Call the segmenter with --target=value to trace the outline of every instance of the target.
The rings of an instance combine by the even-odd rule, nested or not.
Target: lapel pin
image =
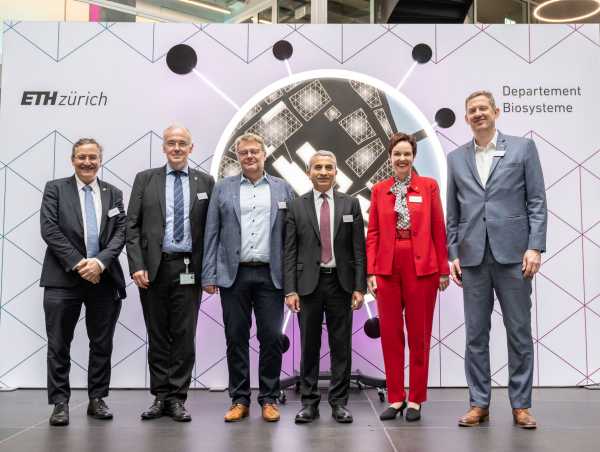
[[[102,191],[106,191],[107,190],[105,186],[102,190]]]

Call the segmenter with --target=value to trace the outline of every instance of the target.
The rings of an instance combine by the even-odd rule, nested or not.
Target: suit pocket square
[[[207,200],[208,198],[208,196],[206,192],[200,192],[202,193],[197,193],[197,196],[198,200]]]
[[[107,214],[108,218],[111,218],[118,215],[120,212],[118,207],[113,207],[115,208],[110,209]]]
[[[353,222],[353,215],[343,215],[343,222],[345,223],[349,223]]]

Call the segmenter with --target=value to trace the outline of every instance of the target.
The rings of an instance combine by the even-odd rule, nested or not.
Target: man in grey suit
[[[237,422],[248,416],[250,403],[249,342],[253,308],[257,325],[257,336],[260,343],[259,366],[259,390],[258,401],[262,408],[262,419],[271,422],[278,421],[280,416],[276,402],[278,398],[282,356],[281,331],[283,317],[282,264],[284,228],[287,204],[294,196],[291,186],[286,182],[265,172],[264,165],[267,156],[264,142],[261,137],[253,134],[244,134],[236,139],[234,147],[243,172],[239,175],[227,177],[217,183],[209,207],[205,234],[204,261],[202,276],[202,286],[207,293],[213,294],[220,291],[227,346],[227,359],[229,375],[229,393],[233,403],[223,418],[228,422]]]
[[[192,136],[187,128],[175,125],[167,128],[163,134],[163,150],[167,160],[166,165],[139,172],[135,178],[128,208],[127,251],[130,273],[139,290],[149,340],[148,359],[150,374],[150,392],[156,397],[150,408],[140,415],[144,421],[167,415],[177,422],[190,422],[191,418],[184,405],[189,387],[195,358],[195,337],[200,299],[200,274],[202,266],[204,228],[209,201],[214,183],[211,176],[189,167],[187,158],[193,149]]]
[[[470,410],[458,420],[460,426],[474,426],[488,419],[491,394],[491,382],[489,348],[489,335],[495,292],[501,307],[508,340],[509,394],[515,424],[523,428],[536,428],[536,421],[530,412],[533,375],[533,344],[531,330],[531,290],[532,278],[539,269],[546,243],[547,211],[543,175],[536,147],[533,141],[525,138],[505,135],[496,130],[495,122],[499,115],[492,93],[486,91],[477,91],[467,97],[465,119],[473,131],[474,139],[448,154],[447,225],[448,249],[451,262],[451,279],[463,289],[466,336],[465,368],[470,394]]]

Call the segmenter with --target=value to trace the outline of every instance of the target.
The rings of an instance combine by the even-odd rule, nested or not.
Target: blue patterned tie
[[[175,176],[174,185],[174,238],[175,242],[182,242],[184,235],[184,201],[182,184],[181,177],[183,173],[182,171],[174,171],[171,173]]]
[[[85,195],[85,213],[87,232],[87,241],[86,246],[88,258],[95,257],[100,252],[96,211],[92,191],[92,187],[86,184],[83,188]]]

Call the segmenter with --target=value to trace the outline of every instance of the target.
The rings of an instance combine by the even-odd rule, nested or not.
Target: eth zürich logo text
[[[24,91],[21,100],[21,106],[52,106],[91,107],[99,107],[106,106],[108,102],[108,97],[101,91],[95,95],[89,91],[85,94],[81,94],[77,91],[73,90],[65,94],[55,91]]]

